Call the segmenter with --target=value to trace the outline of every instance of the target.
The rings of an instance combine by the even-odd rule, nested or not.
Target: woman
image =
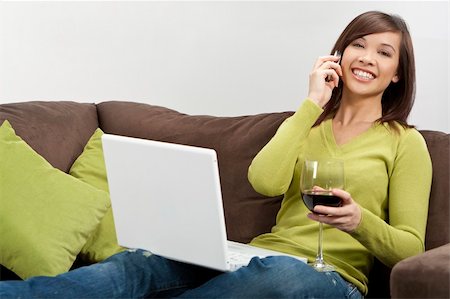
[[[367,292],[367,278],[374,256],[390,267],[402,259],[423,252],[428,202],[431,180],[431,163],[424,140],[418,132],[406,123],[406,119],[412,107],[415,83],[412,44],[406,25],[401,18],[378,12],[367,12],[355,18],[342,33],[333,49],[342,52],[340,65],[336,56],[326,56],[318,58],[310,75],[309,94],[296,113],[282,124],[275,135],[254,159],[249,169],[249,180],[258,192],[268,195],[285,195],[272,232],[255,238],[251,244],[314,259],[316,250],[318,221],[325,223],[324,251],[325,259],[337,269],[333,272],[320,272],[305,264],[289,257],[253,258],[249,265],[234,272],[224,273],[172,261],[138,250],[131,250],[117,254],[99,264],[77,269],[53,278],[35,277],[23,282],[0,282],[0,297],[88,298],[161,297],[275,297],[359,298]],[[314,211],[328,216],[309,213],[300,198],[299,181],[302,161],[312,153],[344,160],[346,172],[346,190],[333,189],[333,193],[342,199],[343,207],[316,206]]]
[[[313,224],[302,216],[307,212],[300,198],[299,181],[302,161],[311,155],[341,159],[345,163],[346,190],[334,190],[334,194],[343,199],[343,206],[339,208],[317,206],[314,211],[328,216],[324,217],[314,213],[307,214],[309,219],[329,224],[324,233],[324,249],[325,259],[336,267],[337,271],[343,278],[357,286],[362,293],[367,293],[368,274],[374,257],[391,267],[400,260],[423,251],[431,176],[430,159],[422,136],[406,122],[413,103],[415,82],[414,58],[411,39],[405,23],[398,17],[376,12],[368,12],[359,16],[350,23],[340,36],[333,49],[342,53],[340,65],[336,56],[326,56],[318,59],[311,73],[308,98],[293,116],[282,124],[274,137],[255,158],[249,170],[249,178],[256,190],[267,195],[286,194],[272,233],[260,236],[253,240],[253,245],[275,249],[299,255],[308,252],[309,259],[313,259],[315,241],[310,231],[314,230]],[[329,82],[325,79],[329,76],[333,78]]]

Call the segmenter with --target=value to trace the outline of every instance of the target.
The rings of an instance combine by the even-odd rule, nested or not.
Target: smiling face
[[[380,33],[370,34],[357,39],[350,43],[344,51],[341,62],[343,73],[342,79],[344,83],[343,93],[343,97],[353,96],[362,97],[375,97],[381,99],[383,92],[392,82],[395,83],[399,81],[397,73],[399,62],[399,58],[401,37],[401,33],[397,32],[384,32]]]

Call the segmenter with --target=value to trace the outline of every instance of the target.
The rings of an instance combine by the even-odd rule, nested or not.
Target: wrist
[[[317,96],[313,94],[309,94],[307,98],[313,102],[314,103],[321,108],[323,108],[323,106],[327,103],[323,101],[321,101],[319,96]]]

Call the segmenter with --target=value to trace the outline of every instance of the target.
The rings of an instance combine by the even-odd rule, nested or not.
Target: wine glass
[[[313,210],[316,205],[323,205],[337,207],[341,206],[342,202],[341,198],[333,195],[331,189],[335,188],[344,189],[344,166],[342,161],[338,160],[327,160],[305,160],[302,169],[300,185],[303,201],[306,206],[310,211],[314,212]],[[322,247],[323,223],[319,222],[318,252],[315,260],[312,265],[317,271],[324,272],[333,271],[334,267],[326,263],[323,258]]]

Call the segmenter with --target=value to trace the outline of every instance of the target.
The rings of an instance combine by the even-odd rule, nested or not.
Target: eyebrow
[[[396,52],[395,48],[391,45],[386,43],[383,43],[380,45],[389,47],[395,52]]]

